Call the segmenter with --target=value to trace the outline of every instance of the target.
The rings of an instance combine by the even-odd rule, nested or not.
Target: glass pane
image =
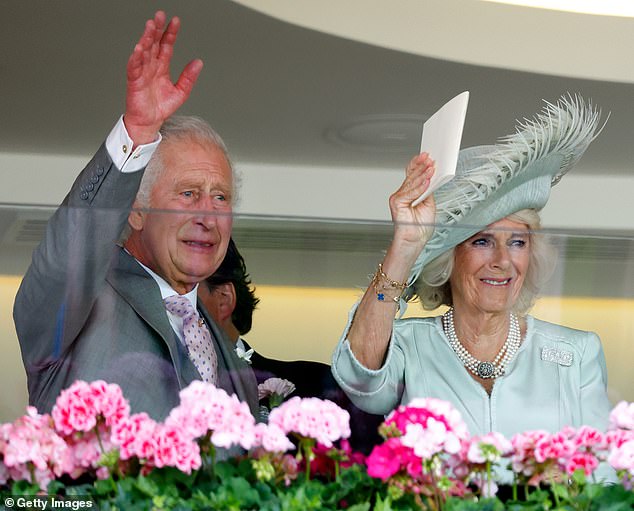
[[[260,300],[254,315],[252,328],[244,337],[260,355],[279,360],[308,360],[330,363],[331,355],[346,325],[349,309],[360,298],[390,241],[393,227],[389,223],[282,217],[264,217],[235,215],[233,237],[244,259],[257,296]],[[623,400],[634,401],[634,388],[631,370],[634,360],[634,344],[631,340],[634,332],[634,237],[606,232],[544,232],[558,251],[556,270],[530,313],[541,319],[574,328],[596,332],[602,340],[608,367],[610,397],[613,403]],[[0,282],[1,290],[0,323],[2,343],[0,362],[0,382],[4,390],[0,402],[0,422],[11,421],[23,413],[27,402],[26,379],[12,315],[13,301],[22,278],[30,263],[31,253],[43,236],[46,224],[55,208],[3,205],[0,209]],[[100,242],[103,232],[100,227],[121,216],[121,211],[92,211],[90,220],[86,209],[67,213],[82,219],[83,232],[71,233],[68,246],[49,247],[62,253],[70,247],[85,247]],[[67,269],[67,287],[82,290],[79,255],[70,251],[66,261],[59,261],[57,270]],[[436,315],[437,311],[423,311],[419,303],[411,303],[405,316]],[[27,312],[34,325],[50,320],[39,309]],[[51,339],[51,357],[55,351],[55,343]]]

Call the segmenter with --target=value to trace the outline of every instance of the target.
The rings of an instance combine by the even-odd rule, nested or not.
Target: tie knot
[[[164,303],[167,310],[172,313],[178,316],[183,318],[187,318],[193,316],[196,312],[193,306],[189,300],[184,296],[177,295],[173,295],[164,299]]]

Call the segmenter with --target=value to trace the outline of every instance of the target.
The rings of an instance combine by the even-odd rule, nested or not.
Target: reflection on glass
[[[264,356],[280,360],[308,360],[330,363],[331,355],[345,327],[348,310],[362,294],[391,237],[391,224],[379,222],[344,222],[312,219],[235,216],[234,221],[234,238],[248,264],[248,271],[261,301],[254,313],[252,330],[245,337],[251,346]],[[608,369],[608,392],[613,404],[621,400],[634,401],[631,368],[634,357],[634,347],[630,340],[634,325],[634,265],[631,256],[634,250],[634,236],[604,232],[545,232],[558,252],[556,268],[530,313],[537,318],[577,329],[596,332],[602,341]],[[5,388],[18,388],[19,392],[3,393],[0,409],[0,420],[7,421],[22,415],[27,401],[26,380],[12,316],[13,300],[36,243],[41,239],[46,221],[53,209],[12,206],[0,207],[0,219],[2,247],[0,251],[1,327],[4,354],[0,359],[0,370]],[[437,315],[445,310],[424,311],[419,303],[410,303],[404,317]],[[32,322],[38,322],[38,311],[32,311]],[[112,214],[101,210],[100,215]],[[116,330],[110,335],[116,339]]]

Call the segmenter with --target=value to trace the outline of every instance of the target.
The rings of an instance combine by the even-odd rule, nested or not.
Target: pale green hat
[[[425,265],[443,253],[469,238],[489,225],[523,209],[542,209],[547,202],[552,188],[579,160],[589,145],[600,132],[604,124],[600,125],[601,112],[591,103],[586,103],[580,96],[565,95],[554,104],[547,102],[543,110],[533,118],[518,123],[515,134],[504,137],[495,145],[471,147],[460,151],[455,177],[435,192],[436,208],[435,229],[413,267],[408,282],[409,287],[416,281]]]

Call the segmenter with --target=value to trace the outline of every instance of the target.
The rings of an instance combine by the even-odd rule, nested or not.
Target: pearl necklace
[[[521,335],[518,318],[515,314],[510,313],[510,326],[507,338],[500,350],[492,362],[478,360],[466,349],[460,341],[455,331],[454,318],[454,310],[452,306],[442,317],[442,323],[450,345],[463,364],[471,373],[484,379],[496,378],[504,374],[506,366],[512,359],[517,352],[519,348],[521,340]]]

